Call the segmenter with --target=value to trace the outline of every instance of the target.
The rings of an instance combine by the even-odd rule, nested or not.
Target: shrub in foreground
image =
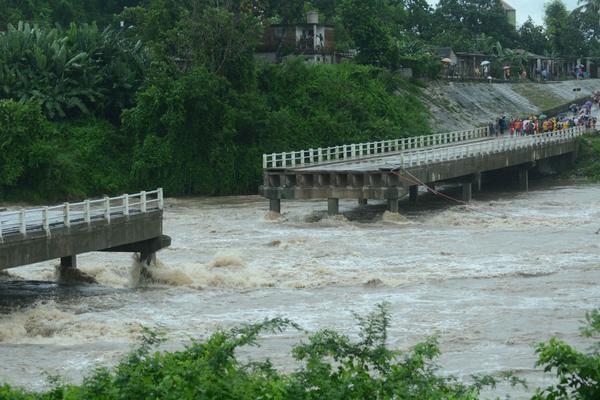
[[[297,399],[301,400],[336,399],[471,400],[482,398],[482,389],[496,386],[498,380],[489,376],[472,377],[473,384],[462,383],[453,377],[440,374],[436,361],[440,350],[435,339],[430,338],[407,352],[392,350],[386,346],[390,317],[388,307],[384,304],[365,317],[357,317],[360,329],[358,341],[331,330],[323,330],[309,337],[307,341],[293,347],[292,354],[299,366],[293,373],[282,373],[275,369],[269,361],[255,362],[242,362],[236,356],[236,351],[245,346],[256,346],[260,333],[278,333],[290,328],[299,329],[297,325],[286,319],[278,318],[229,330],[220,330],[204,341],[194,340],[179,352],[162,352],[154,350],[164,339],[156,332],[145,329],[140,345],[112,369],[98,368],[80,386],[57,384],[47,393],[33,393],[0,385],[0,399],[14,400],[139,399]],[[553,339],[537,346],[538,366],[556,374],[557,383],[544,389],[538,389],[532,400],[547,400],[570,399],[595,400],[600,398],[600,345],[596,344],[588,355],[559,340]],[[600,310],[587,314],[588,325],[581,331],[586,338],[600,337]],[[521,380],[507,373],[503,378],[513,385],[524,384]]]
[[[0,386],[0,398],[13,399],[257,399],[402,399],[426,400],[430,399],[471,400],[479,397],[480,385],[466,385],[453,378],[440,375],[435,361],[440,352],[435,339],[429,339],[405,353],[388,349],[386,344],[390,318],[387,306],[381,305],[370,315],[359,318],[360,334],[357,341],[331,330],[323,330],[309,337],[307,341],[294,347],[293,355],[300,365],[295,372],[287,374],[276,371],[269,361],[243,363],[236,356],[236,350],[244,346],[256,345],[259,334],[267,332],[280,332],[285,329],[298,327],[291,321],[279,318],[226,331],[218,331],[205,341],[193,341],[180,352],[160,352],[153,350],[163,339],[154,332],[146,331],[140,346],[127,356],[113,369],[99,368],[79,386],[60,385],[47,393],[28,393]]]

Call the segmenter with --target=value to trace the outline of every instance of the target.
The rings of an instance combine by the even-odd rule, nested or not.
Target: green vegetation
[[[548,110],[564,105],[565,100],[553,94],[547,90],[543,90],[539,85],[531,84],[518,84],[519,87],[515,86],[515,91],[527,98],[530,102],[536,106],[541,110]]]
[[[489,376],[473,376],[470,384],[462,383],[453,377],[440,374],[437,359],[441,352],[435,338],[430,338],[406,352],[388,349],[387,342],[391,319],[387,304],[382,304],[372,313],[364,317],[358,317],[359,339],[355,342],[347,336],[331,330],[323,330],[309,336],[307,341],[294,346],[291,354],[297,365],[292,373],[281,373],[268,361],[241,362],[236,356],[236,351],[245,346],[256,346],[261,333],[280,333],[287,329],[301,329],[288,319],[278,318],[229,330],[220,330],[204,341],[194,340],[181,351],[161,352],[154,349],[165,340],[157,332],[145,330],[141,344],[112,369],[98,368],[78,386],[59,383],[61,379],[53,378],[54,388],[46,393],[35,393],[13,388],[7,385],[0,386],[0,398],[10,400],[64,400],[161,399],[294,399],[319,400],[340,399],[473,400],[482,398],[482,391],[503,382],[513,385],[525,384],[510,373],[496,378]],[[583,353],[558,339],[537,345],[538,365],[557,377],[557,383],[546,388],[537,390],[531,400],[547,400],[570,399],[593,400],[600,397],[600,353],[598,343],[590,354]],[[581,332],[585,337],[597,339],[600,334],[600,310],[587,314],[588,324]]]
[[[596,182],[600,182],[600,136],[588,137],[590,136],[581,139],[580,151],[575,168],[575,173],[580,176],[586,177]]]
[[[420,134],[430,131],[427,112],[414,95],[395,96],[394,92],[403,87],[412,87],[390,73],[370,67],[347,65],[307,65],[299,61],[293,61],[280,66],[266,65],[256,69],[256,86],[251,91],[237,92],[228,81],[200,67],[188,72],[178,80],[173,80],[168,74],[160,73],[150,78],[138,95],[137,106],[123,113],[124,128],[136,138],[132,170],[134,183],[141,186],[162,185],[169,193],[212,194],[248,193],[255,190],[261,174],[261,154],[352,142]]]
[[[541,52],[563,52],[567,44],[579,39],[578,55],[593,54],[597,35],[590,18],[596,3],[585,2],[571,14],[556,0],[547,6],[546,29],[530,22],[517,32],[508,23],[498,0],[442,0],[434,9],[424,0],[289,0],[222,0],[113,0],[109,1],[43,0],[0,0],[0,98],[3,115],[1,130],[0,199],[55,200],[113,193],[134,188],[164,186],[169,195],[205,195],[255,193],[260,182],[261,154],[429,133],[428,112],[419,99],[419,81],[402,81],[394,71],[409,66],[417,77],[435,78],[442,64],[430,51],[430,46],[453,46],[455,50],[485,51],[514,66],[522,63],[522,55],[508,48],[531,46]],[[321,10],[322,21],[335,26],[337,51],[357,50],[357,57],[342,65],[305,65],[291,58],[282,64],[266,65],[256,61],[253,55],[265,28],[274,23],[292,23],[303,20],[307,10]],[[282,48],[282,57],[290,51]]]
[[[61,385],[44,394],[29,393],[0,386],[0,399],[105,399],[265,399],[391,399],[396,398],[410,400],[474,400],[478,398],[483,383],[494,384],[494,379],[478,378],[473,386],[460,383],[455,378],[442,376],[435,361],[439,354],[438,345],[434,338],[417,345],[407,353],[391,350],[386,346],[390,317],[386,305],[381,305],[374,313],[359,319],[360,333],[358,342],[331,330],[324,330],[311,335],[306,343],[297,344],[291,352],[298,365],[293,373],[286,374],[276,371],[269,361],[243,363],[236,358],[236,351],[239,347],[256,345],[260,332],[274,333],[289,328],[299,328],[286,319],[276,319],[227,331],[219,331],[205,341],[194,341],[179,352],[152,352],[153,347],[162,341],[156,333],[147,332],[140,346],[125,358],[112,370],[98,369],[79,386]]]

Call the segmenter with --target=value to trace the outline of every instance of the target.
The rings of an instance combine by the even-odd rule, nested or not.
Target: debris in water
[[[373,288],[383,285],[383,281],[377,278],[375,278],[366,282],[364,286],[366,287]]]
[[[209,262],[208,266],[211,268],[218,268],[235,266],[236,267],[242,267],[246,265],[241,258],[237,255],[233,254],[229,254],[223,253],[225,254],[218,254]]]

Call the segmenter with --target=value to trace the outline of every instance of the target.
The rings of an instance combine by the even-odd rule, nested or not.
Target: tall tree
[[[438,44],[454,45],[456,50],[467,49],[471,46],[476,35],[485,34],[492,37],[506,47],[515,46],[516,32],[513,26],[509,23],[499,0],[440,0],[434,14],[434,26]]]
[[[518,32],[519,34],[519,47],[525,49],[534,53],[543,55],[548,50],[548,39],[543,26],[536,25],[530,16],[527,21],[521,26]]]
[[[579,57],[585,55],[586,40],[583,34],[579,28],[578,13],[570,13],[567,9],[564,3],[560,0],[553,0],[545,5],[545,19],[546,29],[552,51],[561,56],[574,57]]]
[[[382,22],[380,16],[382,12],[385,13],[387,3],[383,0],[342,0],[338,10],[341,19],[345,27],[359,52],[356,60],[361,63],[390,67],[397,67],[397,55],[392,36],[390,26]]]

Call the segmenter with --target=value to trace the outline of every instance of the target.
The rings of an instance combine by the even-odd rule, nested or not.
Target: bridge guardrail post
[[[26,211],[23,207],[20,211],[19,218],[19,229],[20,233],[24,236],[26,236],[27,232],[26,217]]]
[[[104,198],[104,217],[107,221],[108,224],[110,224],[111,215],[110,208],[110,198],[106,196]]]
[[[85,200],[84,205],[84,222],[88,224],[88,226],[91,222],[90,207],[90,202],[89,200]]]
[[[50,235],[49,218],[48,207],[44,207],[42,211],[43,223],[43,228],[46,233],[47,237],[48,236]]]
[[[158,194],[158,205],[160,210],[163,210],[164,206],[163,189],[164,188],[159,188],[158,191],[157,196]]]
[[[144,191],[142,191],[140,195],[140,206],[142,214],[147,212],[147,205],[146,192]]]
[[[64,203],[63,218],[63,220],[65,227],[69,227],[71,226],[70,219],[70,205],[67,201],[67,203]]]
[[[130,212],[129,207],[129,196],[128,194],[124,194],[123,197],[123,215],[127,217],[128,217]]]

